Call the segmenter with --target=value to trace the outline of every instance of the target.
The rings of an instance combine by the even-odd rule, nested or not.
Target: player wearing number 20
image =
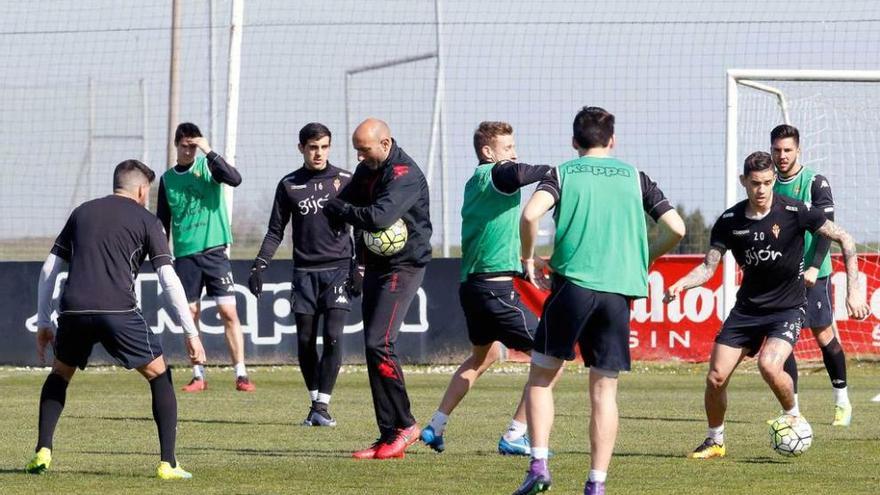
[[[850,315],[860,319],[868,315],[868,307],[858,285],[858,267],[854,241],[848,233],[826,218],[823,212],[783,195],[773,194],[776,176],[771,156],[765,152],[754,152],[746,158],[740,181],[746,190],[748,199],[738,203],[723,213],[712,228],[709,251],[701,264],[667,289],[667,299],[671,300],[686,290],[701,285],[711,278],[725,251],[730,249],[743,272],[742,284],[737,294],[736,303],[715,339],[705,391],[705,405],[708,423],[707,439],[690,454],[690,458],[705,459],[725,456],[724,419],[727,405],[726,388],[732,373],[744,357],[759,354],[758,363],[761,374],[779,401],[786,415],[801,416],[795,400],[792,379],[782,368],[796,343],[803,323],[806,298],[803,280],[804,234],[808,232],[826,237],[841,244],[847,275],[847,305]]]

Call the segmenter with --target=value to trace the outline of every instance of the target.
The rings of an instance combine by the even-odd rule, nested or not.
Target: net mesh
[[[787,103],[791,123],[800,130],[801,163],[826,177],[832,189],[835,202],[835,221],[855,238],[860,259],[860,270],[867,289],[866,296],[872,308],[872,315],[867,321],[859,322],[848,319],[846,309],[846,277],[838,247],[832,244],[834,272],[831,277],[831,298],[834,305],[837,330],[845,349],[855,355],[876,351],[880,341],[880,224],[876,214],[880,199],[880,177],[877,159],[880,140],[880,83],[834,81],[829,82],[760,81],[782,92]],[[738,122],[738,164],[752,151],[769,150],[769,130],[783,122],[780,102],[775,95],[740,85],[738,92],[739,115]],[[796,350],[798,357],[805,359],[821,359],[821,354],[810,331],[804,331]],[[745,199],[744,191],[740,188],[740,199]]]

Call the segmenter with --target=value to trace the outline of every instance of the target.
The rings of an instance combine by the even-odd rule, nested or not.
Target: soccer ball
[[[775,420],[770,426],[769,431],[771,448],[779,454],[785,456],[798,456],[802,454],[810,447],[813,437],[812,429],[808,422],[802,417],[784,414]]]
[[[408,231],[406,226],[402,219],[398,219],[393,225],[384,230],[376,232],[363,231],[363,239],[366,246],[372,253],[382,256],[391,256],[397,253],[403,248],[407,241],[408,237]]]

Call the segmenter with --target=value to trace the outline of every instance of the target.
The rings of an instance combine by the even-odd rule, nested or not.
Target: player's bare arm
[[[684,277],[677,281],[667,289],[664,302],[672,302],[680,293],[692,288],[700,286],[712,278],[725,252],[721,249],[713,246],[708,251],[703,261]]]
[[[649,265],[661,256],[665,254],[675,247],[684,237],[686,233],[686,228],[683,220],[676,210],[672,209],[663,214],[657,221],[659,229],[659,235],[649,247],[650,251],[650,258]]]
[[[555,203],[555,198],[547,191],[537,190],[530,199],[523,210],[520,223],[521,247],[521,255],[524,271],[528,280],[538,288],[547,289],[549,285],[547,278],[543,274],[542,263],[535,260],[535,243],[537,238],[539,223],[542,216],[552,208]]]
[[[815,232],[838,243],[841,248],[845,266],[847,279],[847,297],[846,304],[850,316],[857,319],[863,319],[867,317],[870,311],[864,296],[864,290],[859,279],[858,261],[855,242],[851,235],[838,225],[830,220],[827,221]]]

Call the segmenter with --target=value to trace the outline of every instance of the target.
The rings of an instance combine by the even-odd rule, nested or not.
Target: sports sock
[[[548,459],[549,448],[545,447],[531,447],[531,458],[537,460],[545,459],[544,460]]]
[[[795,395],[798,391],[798,370],[796,360],[793,353],[794,352],[790,353],[783,366],[783,371],[788,374],[791,378],[793,383],[793,388]]]
[[[798,404],[796,400],[794,405],[791,409],[787,410],[784,410],[784,414],[795,416],[800,416],[800,412]]]
[[[310,401],[312,402],[316,402],[318,398],[318,390],[310,390],[308,391],[309,393]]]
[[[175,451],[177,420],[177,403],[172,381],[171,370],[167,369],[164,373],[149,381],[152,397],[152,409],[154,420],[157,426],[160,444],[161,460],[167,462],[176,467]]]
[[[322,404],[329,405],[331,398],[331,394],[319,393],[318,392],[316,402]]]
[[[717,427],[709,427],[707,431],[707,437],[711,439],[716,443],[723,446],[724,440],[724,424]]]
[[[839,388],[832,388],[833,391],[835,403],[838,406],[846,406],[850,404],[850,401],[848,397],[848,391],[847,387]]]
[[[247,372],[246,367],[244,362],[239,362],[241,363],[236,363],[234,366],[236,377],[245,377],[247,376]]]
[[[445,414],[438,410],[433,415],[428,425],[433,429],[436,435],[443,435],[448,421],[449,416]]]
[[[35,451],[45,447],[51,450],[54,433],[55,428],[65,405],[68,382],[62,377],[55,373],[50,373],[46,379],[42,388],[40,399],[39,414],[39,423],[38,442]]]
[[[200,379],[204,379],[205,375],[205,370],[203,365],[194,365],[193,368],[193,378]]]
[[[504,439],[510,442],[517,440],[525,435],[527,431],[527,423],[522,423],[514,419],[512,419],[507,429],[503,435]]]
[[[595,482],[604,483],[607,478],[607,471],[603,471],[591,469],[588,476],[588,481]]]
[[[847,388],[846,364],[845,353],[836,336],[824,346],[820,348],[825,366],[834,389]],[[843,404],[849,404],[848,396]],[[838,400],[837,405],[843,405]]]

